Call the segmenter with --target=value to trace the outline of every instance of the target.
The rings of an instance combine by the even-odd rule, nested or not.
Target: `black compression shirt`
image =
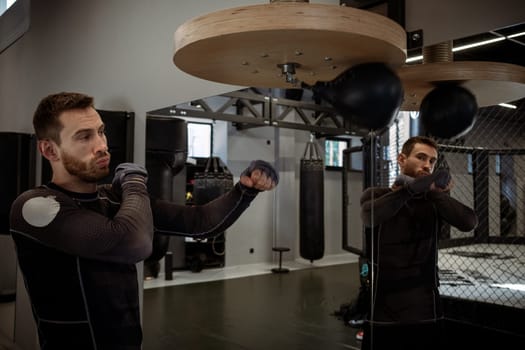
[[[18,259],[30,298],[42,349],[107,350],[140,350],[142,341],[138,293],[138,285],[135,264],[149,256],[154,228],[166,234],[180,234],[207,237],[224,231],[249,205],[257,193],[238,184],[226,195],[202,207],[189,207],[158,200],[150,200],[144,184],[130,183],[123,187],[122,198],[114,193],[108,185],[100,186],[95,193],[85,194],[69,192],[53,184],[37,188],[21,194],[13,204],[11,212],[11,233],[16,245]]]

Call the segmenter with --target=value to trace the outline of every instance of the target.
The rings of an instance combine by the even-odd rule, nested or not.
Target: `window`
[[[349,139],[337,138],[332,139],[325,139],[325,167],[328,169],[342,169],[343,165],[343,151],[349,147]]]
[[[388,168],[388,179],[383,179],[391,186],[396,178],[400,173],[400,169],[397,160],[397,155],[401,152],[403,144],[410,136],[410,130],[411,120],[417,120],[418,115],[411,112],[401,111],[398,115],[395,121],[389,129],[389,137],[388,135],[389,142],[388,146],[384,148],[384,158],[389,165]],[[413,124],[418,124],[414,122]]]
[[[1,15],[8,9],[13,5],[16,0],[0,0],[0,15]]]
[[[0,0],[0,53],[4,51],[25,33],[29,29],[30,15],[30,5],[29,7],[30,0]]]
[[[212,156],[212,124],[205,123],[187,122],[188,140],[188,157],[202,157],[207,158]]]

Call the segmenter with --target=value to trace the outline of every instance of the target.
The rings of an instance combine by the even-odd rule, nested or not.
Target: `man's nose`
[[[101,134],[103,135],[97,135],[97,142],[95,150],[95,153],[105,153],[108,151],[107,140],[105,134]]]

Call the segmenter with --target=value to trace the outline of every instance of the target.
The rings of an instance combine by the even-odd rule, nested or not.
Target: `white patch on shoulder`
[[[53,195],[48,197],[38,197],[32,198],[25,202],[22,209],[22,215],[26,222],[33,226],[38,227],[42,227],[46,226],[53,221],[60,209],[60,205]]]

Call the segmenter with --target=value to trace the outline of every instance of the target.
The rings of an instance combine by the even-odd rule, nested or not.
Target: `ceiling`
[[[493,61],[498,62],[515,64],[525,66],[525,34],[521,36],[507,39],[490,44],[454,53],[454,59],[459,61],[468,60]],[[513,34],[525,32],[525,23],[521,23],[489,32],[453,41],[453,47],[454,47],[501,37],[507,37]]]
[[[458,39],[453,39],[452,44],[453,48],[503,37],[505,39],[488,44],[454,52],[453,57],[453,61],[485,61],[503,63],[507,63],[521,66],[525,66],[525,35],[510,38],[508,37],[518,33],[525,33],[525,16],[521,16],[524,20],[518,23],[511,24],[504,27]],[[405,19],[405,4],[406,0],[341,0],[339,4],[370,11],[375,12],[388,17],[399,23],[404,27]],[[421,46],[413,48],[408,47],[407,56],[409,58],[423,55]],[[525,98],[512,102],[520,107],[525,105]],[[521,8],[518,1],[504,1],[501,3],[512,4]],[[423,62],[419,60],[408,64],[419,64]],[[465,18],[465,25],[470,22]],[[411,43],[408,39],[406,43]]]
[[[490,61],[515,64],[525,66],[525,35],[514,38],[510,38],[494,43],[454,53],[454,61]],[[405,17],[405,0],[341,0],[339,4],[370,11],[384,15],[399,23],[404,27]],[[523,16],[524,21],[520,23],[514,23],[506,27],[458,39],[453,40],[453,47],[455,47],[501,37],[507,37],[512,34],[525,32],[525,16]],[[410,49],[410,46],[408,52],[408,57],[421,55],[421,48]]]

